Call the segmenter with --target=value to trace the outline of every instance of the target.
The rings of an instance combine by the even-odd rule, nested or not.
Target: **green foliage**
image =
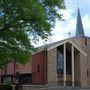
[[[1,84],[0,86],[0,90],[12,90],[12,86],[7,84]]]
[[[58,13],[58,10],[63,9],[65,8],[64,1],[65,0],[0,0],[0,67],[2,67],[9,62],[12,62],[14,60],[18,61],[20,63],[25,64],[28,60],[28,59],[31,55],[31,53],[35,50],[33,46],[31,44],[31,37],[35,40],[37,40],[38,37],[42,37],[40,38],[44,39],[48,37],[48,35],[51,35],[51,29],[54,25],[56,17],[57,18],[61,19],[62,16]]]

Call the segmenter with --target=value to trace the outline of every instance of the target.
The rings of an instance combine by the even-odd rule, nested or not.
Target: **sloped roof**
[[[38,47],[38,50],[41,51],[45,49],[49,50],[59,46],[65,43],[69,42],[70,43],[78,50],[83,54],[86,56],[87,55],[85,51],[74,41],[74,38],[80,37],[85,38],[89,38],[87,37],[86,37],[84,33],[83,26],[82,22],[79,8],[78,9],[77,19],[76,32],[76,36],[70,39],[66,39],[52,43]]]
[[[41,51],[45,49],[49,50],[64,44],[69,42],[70,43],[78,50],[84,55],[87,56],[86,52],[72,39],[66,39],[59,41],[45,45],[38,48],[40,52]]]

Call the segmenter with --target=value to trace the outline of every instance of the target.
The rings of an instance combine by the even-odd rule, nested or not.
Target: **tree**
[[[15,60],[20,63],[24,64],[30,59],[28,59],[31,55],[32,53],[35,49],[31,43],[31,39],[32,39],[36,40],[39,36],[40,37],[43,39],[47,38],[51,33],[51,29],[55,23],[55,20],[56,18],[61,19],[62,17],[63,16],[59,14],[58,10],[66,8],[65,7],[64,0],[0,0],[0,66],[1,68],[5,66],[5,64],[7,64],[12,61]]]

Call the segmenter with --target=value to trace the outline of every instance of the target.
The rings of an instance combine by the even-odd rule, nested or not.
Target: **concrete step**
[[[22,88],[19,90],[90,90],[90,86],[88,87],[78,87],[66,86],[68,87],[60,86],[55,86],[41,85],[21,85],[20,87]]]
[[[90,90],[90,87],[65,87],[58,86],[54,87],[49,87],[37,88],[33,88],[30,90]]]

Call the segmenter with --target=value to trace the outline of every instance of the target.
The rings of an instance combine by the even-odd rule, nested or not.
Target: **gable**
[[[47,49],[48,50],[50,50],[57,47],[66,43],[70,43],[71,44],[79,51],[84,55],[87,56],[86,52],[75,42],[71,39],[68,39],[64,40],[54,43],[53,44],[48,46]]]

